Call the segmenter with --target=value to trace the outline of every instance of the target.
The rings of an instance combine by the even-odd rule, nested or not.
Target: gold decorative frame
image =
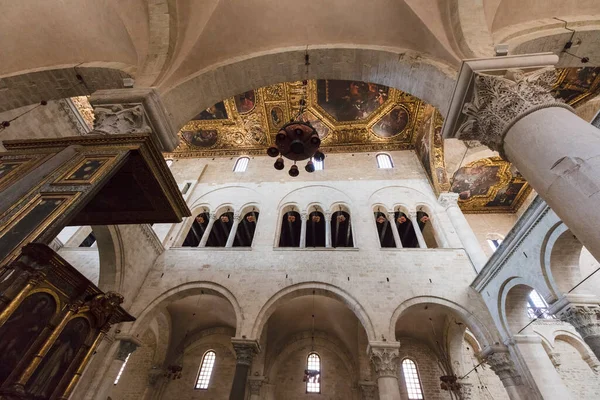
[[[76,165],[68,170],[52,183],[54,185],[66,185],[89,184],[93,184],[104,175],[104,172],[112,167],[114,159],[119,155],[115,153],[116,154],[108,154],[105,156],[90,156],[82,155]],[[75,179],[70,179],[68,178],[89,161],[93,161],[94,160],[101,160],[106,161],[96,169],[91,175],[89,179],[83,179],[79,180]]]

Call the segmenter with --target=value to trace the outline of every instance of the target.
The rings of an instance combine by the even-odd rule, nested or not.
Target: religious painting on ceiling
[[[293,118],[299,118],[312,124],[316,129],[322,141],[321,147],[324,152],[361,152],[410,149],[414,148],[415,131],[419,125],[425,103],[414,97],[399,90],[380,85],[355,81],[313,80],[304,85],[300,82],[281,83],[245,92],[211,106],[185,125],[179,133],[181,140],[177,149],[169,157],[207,157],[241,155],[263,155],[273,142],[279,129]],[[306,109],[299,115],[303,98],[306,102]]]
[[[578,106],[594,97],[600,93],[600,67],[584,67],[582,68],[566,68],[557,70],[558,75],[553,94],[558,98],[573,106]]]
[[[336,120],[342,122],[347,122],[367,119],[375,110],[385,103],[388,97],[389,88],[378,84],[355,81],[333,80],[317,80],[317,99],[318,105]]]
[[[210,107],[200,112],[197,116],[192,119],[196,120],[224,120],[228,118],[227,109],[226,111],[225,105],[223,101],[217,103]]]
[[[458,169],[452,183],[451,191],[459,194],[459,204],[465,212],[486,212],[491,213],[516,211],[531,191],[529,186],[518,171],[509,163],[498,157],[492,157],[478,160]]]

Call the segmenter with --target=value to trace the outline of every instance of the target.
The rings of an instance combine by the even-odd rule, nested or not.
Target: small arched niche
[[[195,217],[191,227],[186,236],[182,245],[184,247],[197,247],[199,244],[207,228],[210,216],[208,208],[202,208]]]
[[[395,243],[392,225],[395,222],[390,222],[384,209],[377,207],[374,212],[375,225],[377,229],[379,241],[382,248],[396,248],[396,243]]]
[[[332,247],[336,248],[341,247],[354,247],[354,243],[350,211],[346,206],[338,205],[333,207],[331,222]]]
[[[208,240],[205,247],[225,247],[230,233],[233,225],[233,213],[230,209],[226,209],[226,211],[217,214],[218,216],[212,227]]]
[[[420,206],[417,211],[417,220],[419,227],[421,231],[426,244],[428,248],[438,248],[439,246],[437,239],[435,230],[432,221],[431,212],[424,207]]]
[[[308,216],[306,230],[306,247],[325,247],[326,243],[326,220],[322,208],[318,206],[310,206]]]
[[[241,214],[242,216],[237,228],[234,241],[233,243],[233,247],[251,247],[254,237],[259,216],[259,211],[255,206],[250,209],[243,210]]]
[[[301,217],[297,207],[289,206],[284,209],[281,220],[281,227],[279,241],[279,247],[300,247],[301,225]]]
[[[395,211],[394,215],[396,224],[399,234],[402,245],[405,248],[420,248],[418,241],[412,222],[408,216],[406,210],[398,207]]]

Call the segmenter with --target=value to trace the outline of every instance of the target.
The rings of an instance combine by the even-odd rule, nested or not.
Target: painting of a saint
[[[236,106],[238,113],[243,114],[249,112],[254,108],[255,104],[255,93],[253,89],[244,93],[239,94],[234,97]]]
[[[524,186],[526,182],[512,182],[504,187],[499,189],[494,199],[486,203],[486,207],[498,207],[496,206],[505,207],[510,207],[513,203],[519,194],[519,193]]]
[[[368,83],[357,81],[331,80],[317,80],[317,101],[320,106],[338,121],[346,122],[366,119],[388,99],[389,88],[385,86],[372,83]]]
[[[402,107],[396,107],[373,126],[373,132],[377,135],[381,137],[386,138],[392,137],[399,134],[404,130],[407,125],[409,120],[409,116],[406,110]]]
[[[200,129],[196,131],[183,131],[182,136],[186,142],[192,146],[204,148],[209,148],[216,144],[218,137],[217,130]]]
[[[224,102],[221,101],[203,111],[192,119],[195,120],[218,120],[227,119],[228,117]]]
[[[56,305],[54,298],[50,294],[39,292],[27,297],[4,324],[0,328],[0,384],[3,383],[22,358],[24,353],[33,343],[44,328],[49,322],[55,311]]]
[[[498,174],[500,167],[498,166],[475,165],[470,167],[463,167],[458,170],[454,178],[451,191],[459,194],[459,199],[464,201],[469,199],[474,196],[486,195],[491,187],[499,183],[499,179]]]
[[[284,121],[284,115],[283,111],[281,107],[275,106],[270,110],[270,113],[271,123],[274,128],[278,128],[282,126]]]
[[[48,352],[44,357],[27,384],[26,391],[35,398],[44,399],[49,398],[66,372],[87,337],[90,330],[89,324],[85,318],[75,318],[67,324]]]

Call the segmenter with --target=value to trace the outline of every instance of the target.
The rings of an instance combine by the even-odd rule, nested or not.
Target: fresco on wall
[[[462,167],[456,172],[452,186],[452,191],[459,194],[459,199],[464,201],[476,196],[486,196],[491,187],[498,184],[500,180],[498,173],[501,167],[497,166],[476,165],[469,167]]]
[[[196,147],[205,148],[209,148],[213,146],[217,142],[218,136],[217,130],[202,129],[195,131],[183,131],[182,136],[185,141],[192,146]]]
[[[389,88],[385,86],[376,84],[356,81],[334,80],[317,80],[317,100],[319,105],[328,113],[338,121],[352,121],[363,120],[367,118],[388,99]]]
[[[201,120],[199,121],[208,120],[224,120],[228,118],[227,109],[226,111],[225,105],[223,101],[221,101],[199,113],[193,120]]]
[[[254,108],[255,104],[255,90],[251,90],[244,93],[237,95],[234,97],[236,108],[238,113],[242,114],[250,112]]]
[[[566,68],[557,70],[558,75],[556,84],[554,86],[553,94],[558,98],[573,106],[579,106],[584,102],[594,97],[600,93],[600,67],[585,67],[581,68]]]
[[[387,138],[395,136],[403,132],[409,121],[409,114],[403,107],[399,106],[393,109],[388,113],[372,127],[373,132],[378,136],[383,138]]]

